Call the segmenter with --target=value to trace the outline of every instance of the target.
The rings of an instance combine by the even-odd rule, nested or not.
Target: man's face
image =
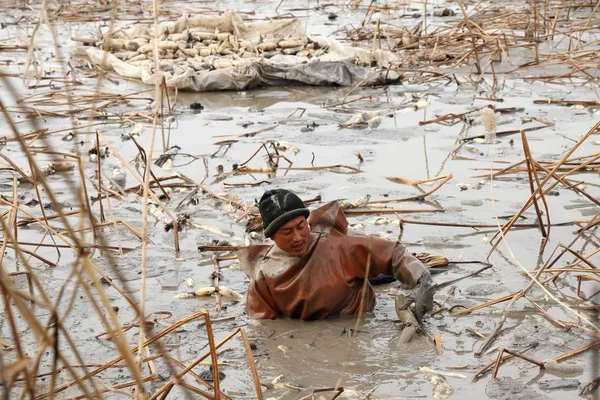
[[[310,234],[309,227],[305,216],[300,216],[289,221],[278,229],[272,237],[272,238],[280,249],[294,256],[301,256],[307,251]]]

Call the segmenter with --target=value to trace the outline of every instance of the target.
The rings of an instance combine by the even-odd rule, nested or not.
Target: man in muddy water
[[[404,308],[415,302],[414,313],[420,323],[424,313],[432,309],[434,288],[430,273],[419,260],[412,256],[400,242],[348,233],[346,217],[337,202],[332,202],[310,212],[299,197],[285,188],[266,191],[258,203],[265,236],[273,240],[274,244],[265,244],[246,247],[237,251],[242,267],[251,280],[248,290],[246,307],[250,317],[260,319],[286,317],[307,320],[325,319],[330,317],[354,315],[361,311],[371,311],[375,305],[375,294],[368,280],[380,274],[390,275],[413,288]]]

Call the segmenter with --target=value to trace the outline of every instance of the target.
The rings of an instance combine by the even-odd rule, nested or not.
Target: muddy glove
[[[407,296],[405,302],[400,308],[402,310],[407,309],[411,304],[415,303],[414,312],[415,316],[420,325],[423,317],[425,313],[433,309],[433,296],[435,292],[435,287],[429,271],[425,270],[417,282],[417,285],[412,290],[411,294]]]

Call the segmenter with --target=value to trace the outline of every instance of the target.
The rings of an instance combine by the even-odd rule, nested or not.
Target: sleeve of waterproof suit
[[[280,316],[280,314],[272,303],[270,294],[263,295],[264,290],[262,290],[256,281],[252,281],[248,288],[246,303],[247,312],[249,317],[256,319],[272,319]]]
[[[426,270],[425,266],[415,257],[408,252],[405,246],[398,242],[390,241],[382,239],[358,235],[356,236],[347,236],[348,242],[348,251],[351,258],[355,261],[347,264],[354,265],[355,270],[351,272],[357,277],[362,278],[373,278],[379,274],[383,274],[392,276],[411,287],[415,286],[422,273]],[[367,275],[367,263],[369,259],[370,262]]]

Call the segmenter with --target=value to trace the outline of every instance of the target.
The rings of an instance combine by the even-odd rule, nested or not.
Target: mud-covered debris
[[[168,170],[172,169],[173,160],[178,152],[182,147],[175,145],[169,148],[162,154],[157,159],[154,164],[158,166]]]
[[[118,165],[112,169],[112,174],[109,179],[110,183],[109,187],[112,189],[115,189],[123,193],[126,185],[127,179],[126,173],[120,168],[120,165]]]
[[[454,391],[452,387],[443,376],[436,374],[426,374],[426,378],[434,385],[432,392],[433,398],[437,400],[442,400],[447,398],[452,395]]]
[[[579,394],[579,396],[583,397],[584,396],[589,396],[585,398],[587,398],[597,391],[599,386],[600,386],[600,376],[592,381],[586,384],[581,390]]]
[[[188,193],[178,202],[176,208],[175,206],[175,211],[178,211],[184,207],[190,205],[198,205],[200,201],[199,196],[199,192],[198,188],[192,190]]]
[[[196,297],[203,297],[210,296],[216,292],[216,288],[212,287],[204,287],[206,288],[201,288],[197,290],[194,292],[188,292],[180,293],[174,296],[175,299],[188,299]]]
[[[289,349],[287,346],[283,345],[279,345],[277,348],[285,354],[286,353],[290,350]]]
[[[361,223],[356,223],[358,224],[350,224],[349,227],[350,230],[364,230],[365,228],[365,224]]]
[[[367,125],[369,129],[375,129],[379,127],[381,125],[382,119],[380,116],[376,116],[367,121]]]
[[[211,239],[210,245],[215,246],[220,246],[225,247],[234,246],[235,244],[227,240],[225,240],[213,239],[212,241]]]
[[[350,119],[345,122],[340,124],[339,127],[342,128],[359,129],[367,127],[374,129],[378,127],[381,123],[381,117],[377,113],[361,112],[351,117]]]
[[[303,133],[307,133],[312,132],[320,125],[317,124],[313,121],[312,123],[305,126],[306,127],[301,128],[301,132]]]
[[[493,143],[496,138],[496,132],[500,115],[500,113],[494,113],[495,109],[492,105],[482,108],[480,111],[480,116],[482,124],[484,127],[486,132],[485,134],[484,143]]]
[[[351,209],[353,208],[353,204],[347,201],[344,200],[339,202],[340,208],[343,210]]]
[[[434,11],[433,15],[437,17],[442,17],[455,16],[456,14],[452,9],[448,8],[444,8],[444,9]]]
[[[420,372],[435,374],[437,375],[450,377],[464,379],[468,379],[468,377],[467,376],[463,374],[450,372],[442,371],[435,370],[431,368],[424,366],[422,366],[418,368]]]
[[[161,208],[156,204],[152,202],[149,201],[148,204],[147,209],[148,213],[154,217],[157,221],[164,222],[165,218],[165,215]]]
[[[204,106],[199,102],[194,102],[190,104],[189,108],[195,111],[200,112],[203,110],[204,110]]]
[[[228,287],[223,286],[219,286],[218,291],[222,296],[229,297],[237,300],[241,300],[244,298],[243,296],[232,289]]]
[[[390,223],[391,221],[389,218],[385,217],[380,217],[375,219],[371,222],[375,225],[386,225]]]
[[[339,336],[350,337],[356,336],[355,335],[359,332],[353,328],[348,328],[344,327]]]
[[[262,220],[260,216],[261,215],[253,215],[248,218],[245,229],[247,233],[248,232],[262,231]]]
[[[214,226],[199,224],[192,223],[191,225],[195,228],[203,230],[223,237],[230,238],[234,236],[234,233],[230,231],[226,231]]]
[[[541,362],[544,364],[546,372],[554,374],[567,375],[579,375],[583,373],[584,369],[583,365],[570,363],[564,362],[566,363],[560,363],[553,359],[549,359]]]
[[[46,176],[53,175],[57,173],[65,172],[70,171],[74,169],[74,164],[70,163],[51,163],[39,168],[39,170],[42,176]],[[22,182],[27,180],[21,176],[18,176],[17,181]],[[31,178],[31,172],[27,177]]]
[[[384,239],[388,239],[390,237],[391,233],[390,231],[385,231],[387,232],[379,232],[372,234],[369,235],[375,237],[376,237]]]
[[[209,296],[215,293],[216,292],[216,288],[212,287],[207,287],[199,289],[195,292],[194,291],[195,296],[200,297],[205,296]]]
[[[24,205],[28,207],[36,207],[40,202],[33,198],[32,198],[28,200],[23,202],[23,206]],[[25,198],[24,198],[21,200],[25,200]],[[1,197],[4,198],[4,196]]]
[[[360,198],[359,198],[352,202],[350,202],[343,200],[339,202],[341,210],[345,210],[350,209],[361,208],[365,207],[369,202],[371,198],[371,194],[368,194],[364,196]]]
[[[174,296],[175,299],[187,299],[196,297],[194,293],[192,292],[188,292],[184,293],[180,293]]]
[[[264,241],[264,237],[260,233],[253,231],[254,232],[245,233],[244,236],[244,245],[247,246],[253,245],[253,244],[262,242]]]
[[[60,139],[63,141],[72,141],[77,135],[75,133],[71,132],[69,132]]]
[[[200,378],[208,382],[213,382],[214,378],[212,368],[208,368],[199,373]],[[219,381],[222,381],[227,376],[222,371],[218,371]]]
[[[441,267],[448,266],[450,262],[446,257],[440,255],[436,255],[423,252],[419,253],[414,253],[412,254],[428,268],[435,267]]]
[[[216,292],[218,290],[211,286],[209,287],[201,288],[195,291],[194,294],[194,295],[198,297],[209,296]]]
[[[191,217],[188,213],[183,213],[178,215],[176,219],[177,221],[177,229],[178,231],[182,231],[185,227],[189,225],[191,221]],[[172,230],[174,225],[173,221],[169,221],[171,222],[165,223],[164,228],[166,232],[168,232]]]
[[[397,295],[395,298],[395,310],[402,327],[402,330],[396,342],[398,345],[405,345],[409,343],[416,334],[419,327],[419,322],[413,313],[413,312],[407,309],[408,306],[412,300],[408,300],[408,298],[403,295]]]
[[[106,158],[110,155],[110,151],[108,146],[103,147],[105,148],[100,147],[100,151],[98,152],[98,148],[95,146],[88,150],[89,161],[91,162],[95,162],[97,161],[98,153],[101,159],[105,159]]]
[[[581,382],[577,379],[551,379],[545,380],[538,382],[539,389],[546,391],[563,390],[573,390],[577,389],[581,386]]]
[[[537,392],[529,386],[510,377],[500,377],[490,381],[487,385],[485,390],[489,398],[496,400],[548,400],[551,398]]]
[[[131,136],[138,136],[142,133],[144,129],[144,125],[140,123],[136,123],[134,126],[133,130],[130,133]]]
[[[300,150],[295,146],[291,144],[284,142],[279,142],[275,144],[275,148],[276,146],[277,150],[282,151],[284,152],[289,150],[290,151],[295,154],[297,154]]]
[[[479,150],[479,149],[472,145],[467,144],[462,147],[465,149],[465,150],[477,155],[482,156],[484,156],[484,153]],[[481,143],[485,143],[485,139],[484,138],[480,138]],[[475,140],[476,139],[472,140],[475,141]]]
[[[112,280],[111,278],[107,276],[105,279],[105,277],[101,277],[100,279],[100,283],[107,286],[111,286],[112,284]]]
[[[402,41],[403,48],[414,48],[418,47],[418,45],[421,35],[422,30],[423,22],[421,21],[414,26],[411,30],[404,30],[401,37]],[[413,18],[420,18],[421,14],[418,13],[413,14]]]
[[[461,201],[461,205],[473,207],[479,207],[483,205],[484,203],[482,200],[478,199],[475,199],[471,200],[463,200]]]

